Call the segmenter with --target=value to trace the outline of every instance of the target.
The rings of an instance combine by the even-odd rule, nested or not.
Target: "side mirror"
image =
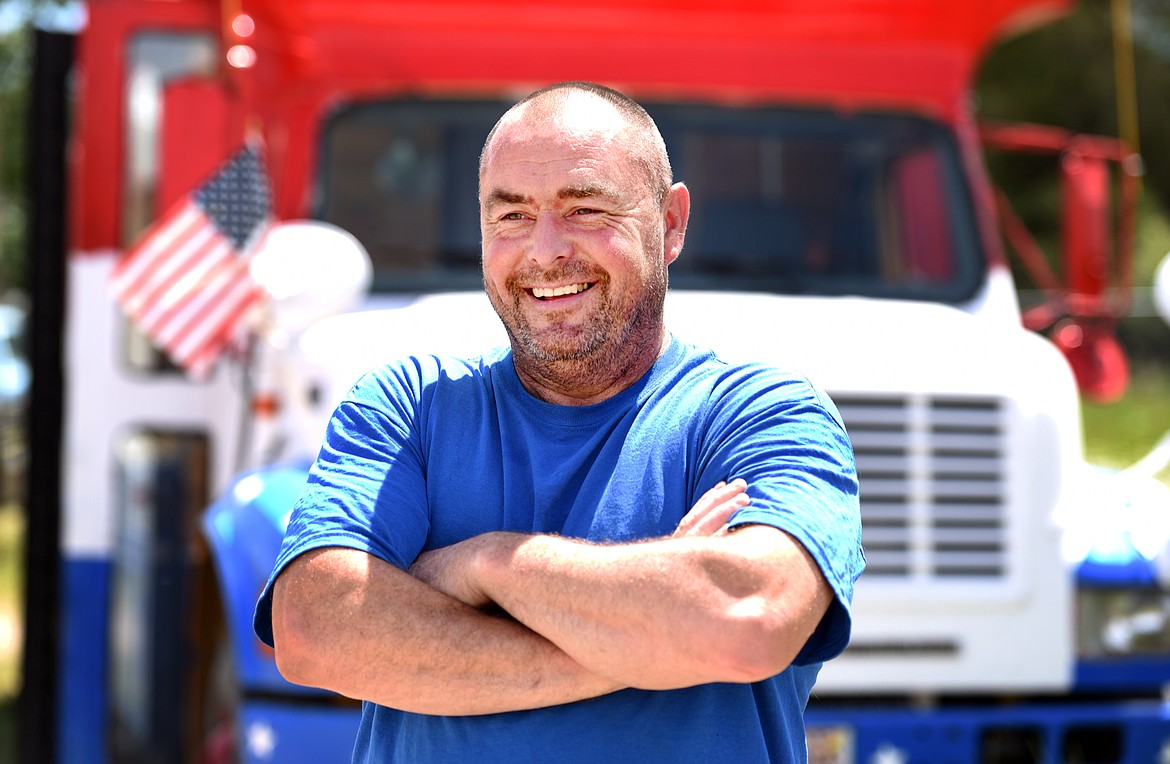
[[[1037,285],[1048,294],[1046,300],[1023,314],[1026,328],[1048,334],[1069,361],[1080,389],[1089,399],[1104,403],[1115,400],[1125,393],[1129,378],[1128,360],[1114,332],[1115,323],[1129,307],[1126,301],[1114,299],[1117,286],[1128,289],[1132,259],[1134,219],[1140,162],[1123,140],[1075,134],[1054,127],[1022,124],[1004,125],[984,124],[979,131],[987,147],[1008,151],[1060,155],[1061,226],[1061,273],[1056,273],[1043,256],[1043,250],[1018,220],[1002,193],[999,200],[1004,235]]]
[[[1153,287],[1153,296],[1155,309],[1164,322],[1170,325],[1170,252],[1163,259],[1155,271]]]
[[[1081,391],[1088,399],[1098,403],[1111,403],[1122,397],[1128,386],[1130,375],[1128,360],[1112,326],[1098,321],[1069,318],[1058,322],[1051,331],[1051,339],[1068,360]]]
[[[250,271],[254,279],[270,296],[270,325],[262,329],[268,337],[299,334],[320,319],[348,310],[366,293],[372,280],[372,265],[365,248],[348,232],[329,223],[308,220],[278,222],[270,229],[251,260]]]
[[[1109,163],[1105,158],[1077,151],[1075,144],[1061,157],[1061,188],[1062,204],[1061,227],[1065,277],[1070,291],[1075,295],[1082,295],[1097,299],[1102,297],[1110,283],[1110,269],[1114,213],[1111,204],[1111,179]]]

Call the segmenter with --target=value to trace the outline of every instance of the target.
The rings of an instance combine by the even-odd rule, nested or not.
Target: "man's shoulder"
[[[418,399],[450,385],[458,385],[464,388],[473,387],[488,388],[501,365],[507,363],[510,355],[506,348],[496,348],[474,356],[415,355],[391,360],[368,371],[352,387],[346,399],[356,403],[368,403],[403,397]]]
[[[768,411],[778,416],[787,416],[797,411],[816,417],[827,415],[843,427],[842,418],[829,393],[804,371],[766,360],[754,359],[727,359],[718,350],[682,344],[679,352],[681,360],[674,365],[674,377],[663,386],[664,395],[694,410],[704,410],[710,416],[752,416],[751,412]]]
[[[761,389],[771,389],[784,392],[788,397],[809,398],[820,398],[824,393],[804,372],[773,362],[756,359],[733,359],[725,357],[716,349],[681,343],[681,361],[676,367],[680,376],[685,377],[690,383],[715,387],[723,394],[733,394],[737,391],[749,395],[757,394]]]

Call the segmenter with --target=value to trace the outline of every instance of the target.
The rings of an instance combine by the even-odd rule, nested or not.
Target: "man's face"
[[[542,361],[572,361],[602,352],[621,358],[623,346],[660,334],[667,265],[678,251],[664,252],[664,215],[658,200],[651,194],[645,170],[631,159],[619,127],[593,124],[571,129],[566,123],[532,125],[521,121],[501,126],[494,140],[481,178],[481,228],[483,240],[483,273],[487,294],[508,330],[516,355]]]

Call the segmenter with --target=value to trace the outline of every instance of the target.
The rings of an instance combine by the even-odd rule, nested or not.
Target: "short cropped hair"
[[[532,92],[512,106],[504,116],[524,107],[530,103],[549,97],[562,101],[572,92],[584,92],[600,98],[613,106],[633,130],[636,137],[636,144],[630,147],[635,162],[642,166],[647,175],[652,193],[660,204],[665,200],[672,182],[673,174],[664,141],[653,119],[640,104],[628,96],[614,89],[589,81],[566,81],[547,86]],[[488,149],[505,117],[501,117],[486,138],[480,157],[479,173],[482,178],[486,165]]]

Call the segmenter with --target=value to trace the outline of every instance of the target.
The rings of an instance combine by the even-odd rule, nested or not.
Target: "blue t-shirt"
[[[785,530],[808,548],[837,596],[835,602],[792,666],[773,678],[753,684],[718,683],[671,691],[626,690],[585,701],[529,711],[462,717],[420,715],[365,703],[353,761],[402,762],[708,762],[796,762],[805,760],[803,710],[822,662],[838,654],[849,641],[853,584],[863,568],[856,474],[851,447],[833,403],[804,378],[759,365],[728,365],[709,352],[672,340],[667,350],[637,384],[594,406],[567,407],[541,402],[521,387],[508,349],[474,359],[414,358],[376,370],[360,380],[337,410],[305,489],[294,508],[277,564],[256,609],[255,632],[271,646],[271,589],[276,576],[296,555],[328,545],[362,549],[405,570],[420,553],[494,530],[556,534],[594,541],[617,542],[668,536],[700,496],[721,480],[746,479],[752,503],[734,516],[731,524],[761,523]]]

